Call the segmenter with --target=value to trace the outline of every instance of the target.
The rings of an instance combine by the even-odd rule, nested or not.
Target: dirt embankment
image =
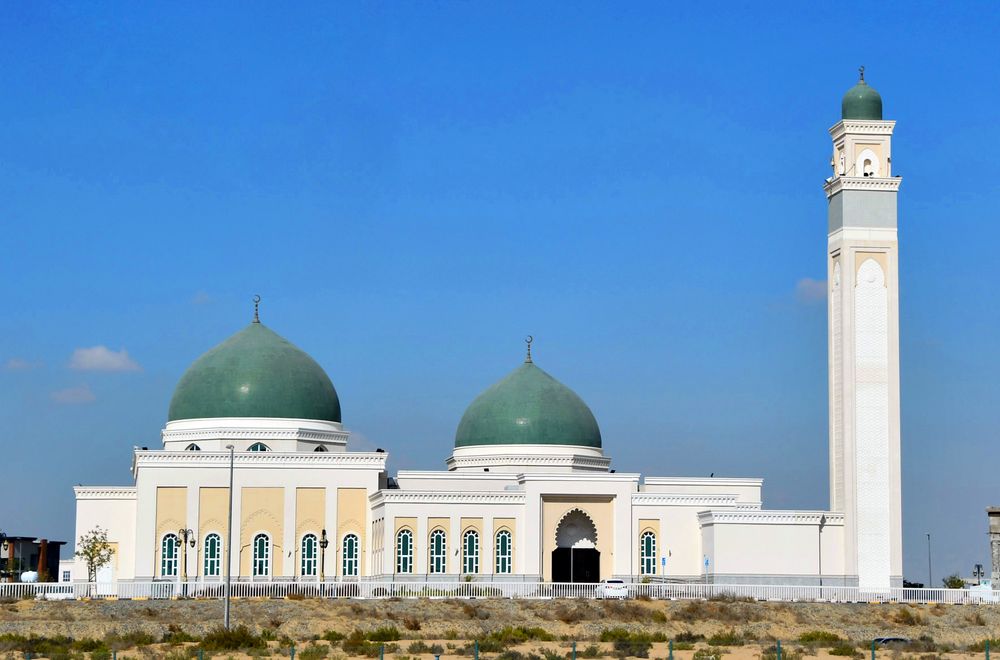
[[[546,649],[564,656],[570,643],[577,640],[579,649],[594,644],[601,656],[614,654],[614,645],[600,642],[602,634],[614,627],[658,637],[649,653],[653,658],[667,655],[663,639],[695,639],[694,648],[674,653],[678,660],[689,658],[697,649],[720,645],[711,638],[736,637],[744,643],[725,647],[732,659],[759,657],[779,639],[793,655],[797,651],[823,658],[827,652],[797,643],[802,635],[816,631],[828,632],[860,648],[873,637],[898,636],[924,641],[924,646],[910,655],[964,651],[985,639],[1000,637],[1000,607],[961,605],[889,605],[733,602],[721,601],[636,601],[414,600],[350,601],[308,600],[238,600],[233,603],[233,624],[245,624],[254,631],[303,644],[322,638],[393,625],[401,635],[395,655],[402,658],[413,640],[441,642],[444,658],[461,654],[461,641],[482,639],[506,627],[519,626],[543,629],[552,640],[511,646],[526,654]],[[168,601],[11,602],[0,605],[0,634],[101,639],[111,635],[145,633],[158,640],[173,630],[198,638],[218,627],[224,614],[221,601],[176,600]],[[347,655],[334,643],[329,650],[334,657]]]

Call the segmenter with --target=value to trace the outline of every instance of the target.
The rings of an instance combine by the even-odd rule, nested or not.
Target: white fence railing
[[[733,599],[763,601],[877,602],[923,603],[932,602],[969,604],[1000,603],[1000,591],[973,589],[893,588],[882,590],[864,590],[857,587],[831,586],[747,585],[644,583],[608,586],[586,583],[509,582],[399,582],[363,579],[356,581],[301,582],[291,581],[234,581],[231,586],[232,598],[287,598],[291,597],[377,599],[385,598],[534,599],[619,597],[661,599]],[[218,599],[225,598],[225,583],[192,581],[186,582],[162,581],[146,582],[118,581],[103,583],[0,583],[0,598],[73,599],[158,599],[191,598]]]

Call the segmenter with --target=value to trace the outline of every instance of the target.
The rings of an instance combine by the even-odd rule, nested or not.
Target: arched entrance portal
[[[600,581],[600,552],[596,549],[597,539],[596,527],[590,516],[578,509],[573,509],[562,518],[556,530],[556,548],[552,553],[552,582],[584,582],[591,583]]]

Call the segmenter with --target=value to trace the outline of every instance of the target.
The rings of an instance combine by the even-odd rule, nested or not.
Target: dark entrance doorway
[[[600,581],[600,553],[597,549],[597,535],[596,526],[590,516],[580,509],[572,509],[563,516],[558,525],[556,532],[556,547],[552,552],[552,582],[595,583]]]
[[[552,582],[596,583],[600,581],[600,552],[593,548],[557,548],[552,553]]]

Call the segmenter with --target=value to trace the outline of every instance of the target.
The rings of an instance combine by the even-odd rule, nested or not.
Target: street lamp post
[[[229,492],[227,534],[226,541],[227,545],[226,556],[226,580],[225,595],[224,618],[224,626],[226,630],[230,630],[231,618],[231,586],[232,544],[233,510],[234,463],[234,446],[230,444],[226,446],[230,453],[229,460]]]
[[[931,534],[926,532],[927,541],[928,563],[928,588],[933,588],[932,569],[931,546]]]
[[[181,540],[182,562],[182,595],[186,596],[187,589],[186,589],[188,577],[187,570],[187,548],[189,544],[192,549],[195,547],[196,542],[193,530],[185,528],[178,531],[178,535]]]
[[[320,572],[321,592],[325,592],[325,552],[329,544],[329,540],[327,536],[327,531],[324,527],[321,532],[321,538],[319,542],[320,550]]]

